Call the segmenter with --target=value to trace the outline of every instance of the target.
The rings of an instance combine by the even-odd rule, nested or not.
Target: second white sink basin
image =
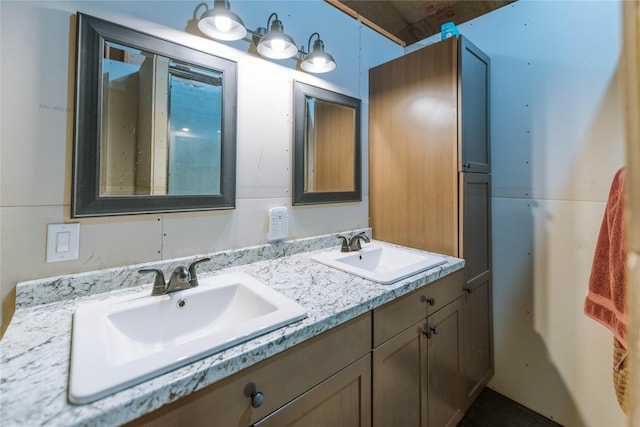
[[[337,250],[312,256],[313,260],[348,273],[382,284],[389,284],[447,262],[444,257],[415,250],[376,243],[367,244],[360,251],[346,252],[341,252]]]
[[[240,273],[200,278],[198,287],[159,296],[150,296],[148,290],[143,294],[82,305],[74,312],[68,398],[73,403],[88,403],[163,373],[306,317],[306,311],[302,306],[248,275]]]

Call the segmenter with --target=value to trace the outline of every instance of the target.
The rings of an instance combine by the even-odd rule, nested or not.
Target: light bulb
[[[229,17],[221,16],[216,16],[214,19],[214,24],[217,29],[222,32],[227,32],[231,29],[232,25],[232,21]]]
[[[285,49],[285,44],[284,40],[280,39],[273,39],[271,42],[271,48],[275,51],[281,51]]]
[[[312,61],[314,65],[315,66],[319,67],[323,66],[327,63],[326,58],[322,57],[314,57]]]

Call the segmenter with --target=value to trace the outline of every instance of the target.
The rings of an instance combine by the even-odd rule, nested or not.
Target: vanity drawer
[[[373,310],[373,348],[378,346],[417,322],[440,309],[462,295],[464,284],[464,269],[451,274]]]
[[[371,312],[359,317],[244,370],[131,422],[130,426],[199,426],[203,425],[224,427],[249,426],[286,404],[369,352],[371,348]],[[252,407],[250,395],[254,391],[262,393],[264,397],[262,404],[257,408]]]

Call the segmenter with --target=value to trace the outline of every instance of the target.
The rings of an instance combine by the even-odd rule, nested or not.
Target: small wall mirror
[[[236,127],[236,63],[165,40],[86,15],[78,13],[72,217],[80,217],[235,208]]]
[[[294,205],[361,201],[361,149],[360,128],[361,100],[296,81],[294,87]]]

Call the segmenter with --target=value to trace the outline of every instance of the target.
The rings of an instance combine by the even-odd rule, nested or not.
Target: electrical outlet
[[[268,241],[272,242],[284,239],[288,234],[288,211],[286,207],[277,207],[269,209],[269,229],[267,237]]]

